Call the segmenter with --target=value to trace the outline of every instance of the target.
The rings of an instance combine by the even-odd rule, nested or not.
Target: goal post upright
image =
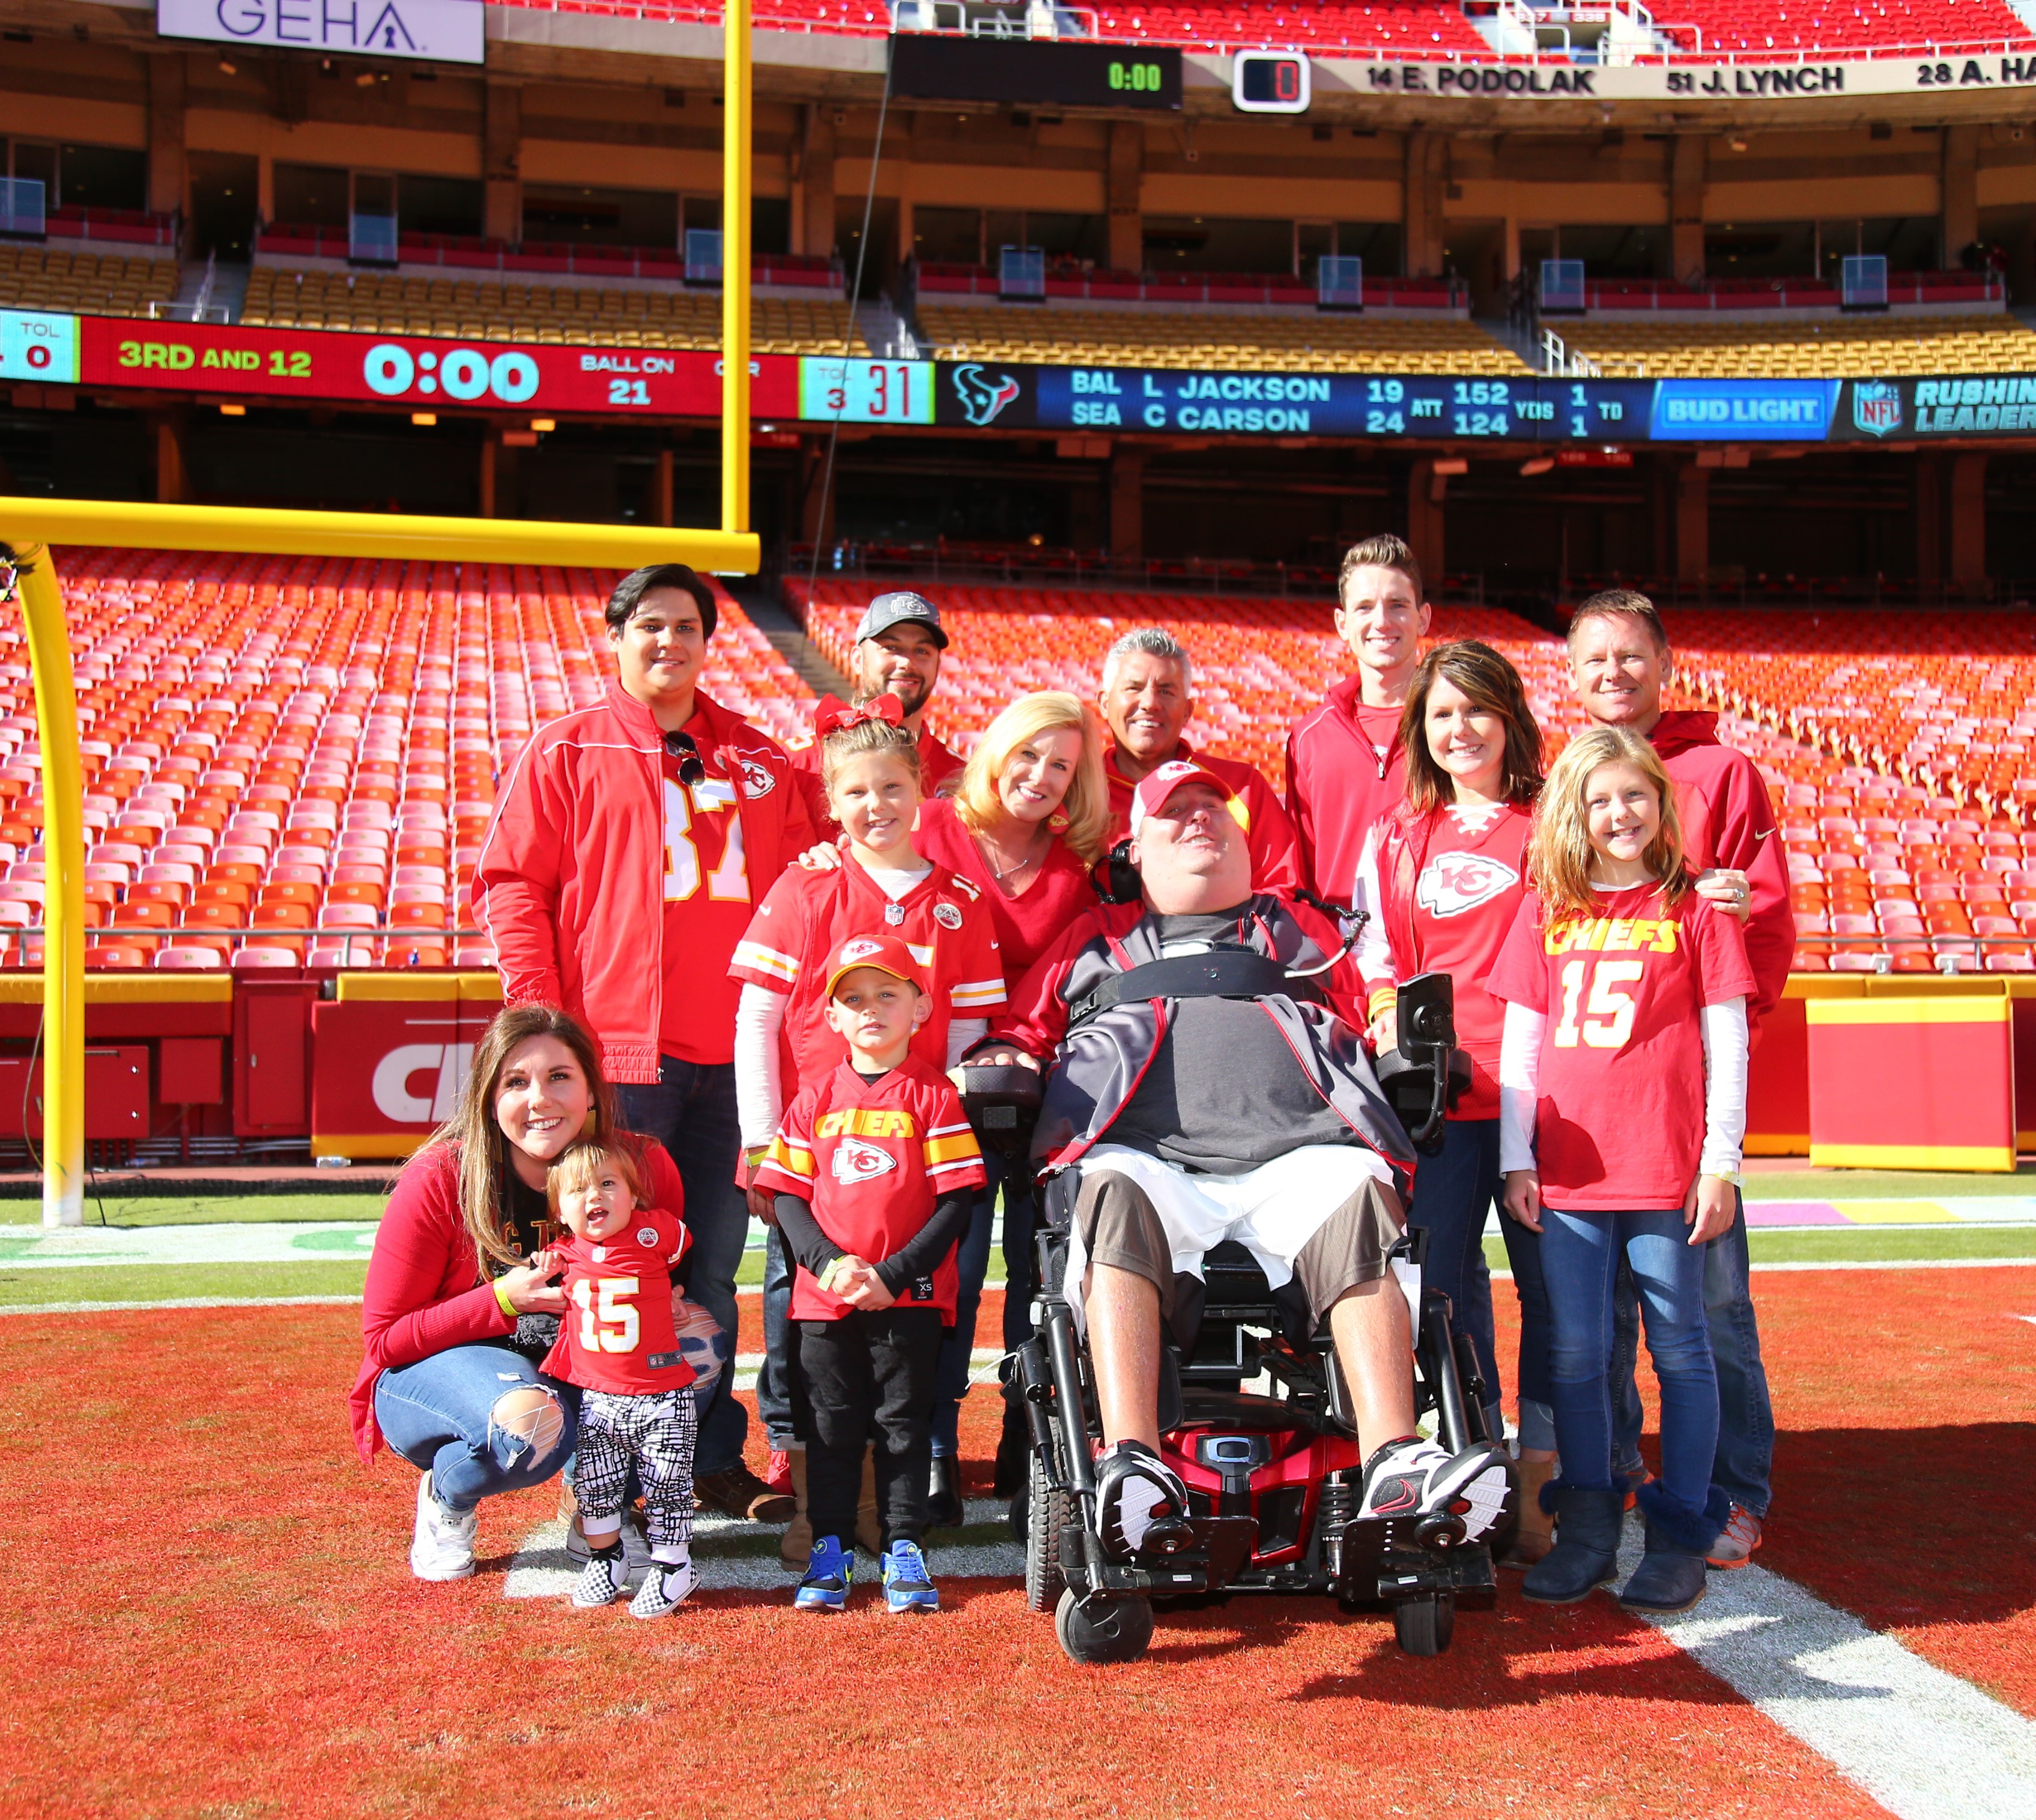
[[[746,532],[0,497],[0,542],[16,552],[16,580],[32,667],[44,803],[45,928],[43,974],[43,1225],[81,1225],[85,1155],[84,795],[77,703],[62,595],[50,546],[89,546],[241,553],[630,568],[676,560],[703,571],[754,574],[760,565],[757,538]]]
[[[752,0],[725,0],[724,51],[725,70],[722,286],[722,530],[728,533],[745,532],[749,529],[752,242]]]

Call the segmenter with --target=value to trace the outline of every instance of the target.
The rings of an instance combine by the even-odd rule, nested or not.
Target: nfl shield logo
[[[1854,381],[1853,389],[1853,413],[1856,428],[1878,438],[1901,428],[1904,415],[1900,387],[1891,381]]]

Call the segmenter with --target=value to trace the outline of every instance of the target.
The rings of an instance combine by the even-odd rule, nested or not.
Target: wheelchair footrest
[[[1427,1546],[1416,1538],[1412,1520],[1371,1518],[1352,1521],[1342,1527],[1340,1558],[1343,1597],[1358,1601],[1391,1601],[1421,1593],[1446,1591],[1457,1592],[1468,1609],[1495,1599],[1496,1580],[1489,1549],[1480,1542],[1443,1548]]]

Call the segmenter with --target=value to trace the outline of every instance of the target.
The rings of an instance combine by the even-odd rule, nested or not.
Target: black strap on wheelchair
[[[1107,977],[1071,1009],[1069,1028],[1129,1001],[1206,997],[1253,998],[1275,995],[1320,1001],[1320,991],[1310,980],[1291,978],[1283,963],[1250,950],[1220,947],[1202,953],[1152,961]]]

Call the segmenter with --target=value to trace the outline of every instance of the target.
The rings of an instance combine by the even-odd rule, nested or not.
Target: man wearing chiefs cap
[[[1254,892],[1241,806],[1219,776],[1199,765],[1176,761],[1149,772],[1135,790],[1128,820],[1143,900],[1080,923],[1028,972],[978,1059],[1050,1067],[1033,1150],[1049,1174],[1047,1212],[1070,1231],[1065,1282],[1088,1326],[1106,1448],[1099,1463],[1099,1529],[1107,1546],[1165,1551],[1186,1535],[1187,1493],[1158,1452],[1162,1323],[1172,1317],[1182,1278],[1199,1277],[1203,1254],[1227,1239],[1244,1244],[1276,1290],[1294,1284],[1316,1320],[1326,1320],[1352,1396],[1366,1468],[1362,1516],[1385,1497],[1442,1509],[1495,1460],[1481,1446],[1453,1456],[1416,1434],[1410,1319],[1397,1254],[1414,1150],[1378,1086],[1355,1029],[1331,1005],[1353,1003],[1360,983],[1340,942],[1325,918],[1273,895]]]

